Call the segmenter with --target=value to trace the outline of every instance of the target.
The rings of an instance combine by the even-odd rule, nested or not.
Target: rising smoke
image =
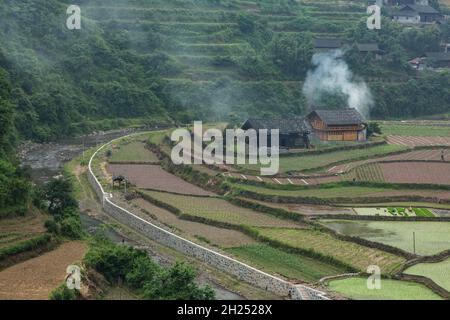
[[[303,92],[310,106],[313,105],[320,105],[324,95],[336,94],[345,96],[347,100],[347,107],[356,109],[362,114],[367,117],[374,102],[370,90],[366,84],[361,78],[357,80],[342,57],[344,53],[342,49],[328,52],[314,54],[312,61],[315,69],[308,71],[303,88]]]

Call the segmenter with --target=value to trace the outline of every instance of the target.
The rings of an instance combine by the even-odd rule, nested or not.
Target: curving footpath
[[[329,300],[323,292],[314,289],[303,285],[292,283],[259,270],[239,261],[192,242],[157,226],[141,218],[129,211],[119,206],[113,202],[113,196],[105,191],[92,170],[92,162],[96,155],[103,149],[115,141],[128,137],[145,134],[145,132],[140,132],[115,139],[103,145],[95,151],[90,159],[88,167],[88,179],[102,203],[102,207],[105,212],[118,221],[132,228],[138,232],[159,243],[202,261],[220,270],[228,273],[243,281],[281,296],[287,297],[297,300]]]

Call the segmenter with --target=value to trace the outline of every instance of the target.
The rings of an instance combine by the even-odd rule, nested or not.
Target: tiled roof
[[[322,121],[328,125],[352,125],[356,124],[359,125],[365,123],[366,121],[362,115],[354,108],[345,108],[347,109],[329,110],[314,110],[310,115],[315,113]]]
[[[377,43],[358,43],[357,46],[358,50],[362,52],[375,52],[380,51],[380,50]]]
[[[301,133],[309,130],[309,126],[306,122],[304,118],[300,118],[292,117],[294,118],[274,119],[261,119],[251,118],[246,121],[242,127],[244,130],[252,128],[256,130],[265,129],[280,129],[280,134]]]
[[[314,41],[314,47],[317,48],[339,48],[342,46],[342,42],[340,39],[334,38],[315,38]]]

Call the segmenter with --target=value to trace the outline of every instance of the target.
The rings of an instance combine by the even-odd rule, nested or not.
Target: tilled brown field
[[[303,178],[297,177],[292,177],[288,178],[284,177],[276,177],[276,178],[264,176],[260,176],[246,175],[245,174],[226,172],[228,173],[224,173],[224,176],[239,179],[244,181],[246,180],[269,183],[285,185],[289,184],[294,185],[314,185],[326,183],[336,182],[340,181],[340,177],[331,175],[323,176],[311,176]]]
[[[0,272],[0,299],[19,300],[41,300],[48,299],[50,292],[64,282],[66,275],[66,267],[74,263],[81,261],[86,251],[86,245],[81,242],[69,242],[63,244],[56,249],[40,256],[15,265]]]
[[[23,217],[19,217],[3,219],[0,220],[0,248],[12,246],[20,242],[45,233],[46,231],[44,224],[49,217],[39,213],[34,213]]]
[[[273,203],[251,199],[242,198],[243,200],[252,202],[275,208],[279,208],[308,216],[317,215],[357,215],[351,208],[336,207],[321,205],[294,204]]]
[[[358,161],[353,162],[335,166],[329,169],[327,173],[341,173],[346,172],[352,169],[362,165],[376,162],[395,161],[412,161],[416,160],[421,161],[441,161],[441,150],[437,149],[432,149],[428,150],[417,150],[383,157]],[[446,154],[449,161],[450,159],[450,151],[446,151],[445,156]]]
[[[401,136],[391,135],[387,137],[388,143],[398,145],[406,146],[410,147],[421,146],[450,146],[450,137],[437,137],[415,136]]]
[[[198,236],[208,240],[213,244],[217,245],[223,248],[233,247],[255,243],[255,241],[251,238],[238,231],[220,228],[200,223],[179,219],[175,214],[156,206],[142,199],[137,199],[132,202],[134,204],[148,212],[150,214],[143,213],[139,213],[139,210],[132,211],[136,213],[143,219],[149,219],[149,214],[158,221],[166,226],[171,227],[177,233],[187,234],[191,238]]]
[[[123,175],[133,184],[140,188],[152,189],[190,195],[200,195],[205,196],[213,194],[187,182],[180,178],[165,171],[158,165],[150,165],[108,164],[108,171],[114,175]]]
[[[439,163],[435,162],[431,163],[419,162],[404,162],[402,163],[383,163],[379,164],[383,172],[386,181],[392,183],[413,183],[436,184],[441,184],[450,185],[450,163]]]

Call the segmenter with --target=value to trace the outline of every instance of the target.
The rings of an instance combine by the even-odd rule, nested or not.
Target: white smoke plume
[[[312,58],[312,62],[315,68],[309,71],[303,87],[303,92],[310,106],[320,104],[323,94],[343,94],[347,99],[347,107],[356,109],[365,116],[368,117],[370,109],[374,104],[371,92],[365,82],[361,79],[356,79],[346,63],[342,58],[343,54],[342,49],[328,52],[314,54]]]

